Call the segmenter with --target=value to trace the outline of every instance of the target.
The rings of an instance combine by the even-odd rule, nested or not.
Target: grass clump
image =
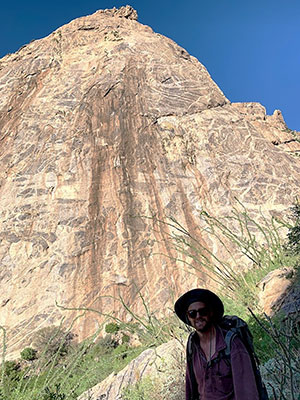
[[[158,392],[157,388],[158,388],[157,382],[149,377],[146,377],[134,385],[130,385],[123,391],[122,396],[122,400],[151,400],[156,399],[158,400]]]

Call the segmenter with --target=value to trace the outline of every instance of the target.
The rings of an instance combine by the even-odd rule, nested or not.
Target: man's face
[[[193,327],[199,332],[204,332],[208,330],[211,326],[212,324],[212,312],[206,307],[205,303],[198,301],[200,302],[195,302],[189,305],[187,312],[187,316],[192,326]]]

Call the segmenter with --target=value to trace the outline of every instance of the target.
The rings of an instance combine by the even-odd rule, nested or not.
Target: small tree
[[[50,358],[56,355],[62,356],[66,355],[71,344],[71,342],[74,336],[71,332],[66,332],[59,327],[53,326],[43,328],[36,332],[33,339],[33,343],[38,353]]]

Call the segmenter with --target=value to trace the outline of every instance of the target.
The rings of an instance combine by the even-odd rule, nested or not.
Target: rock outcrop
[[[174,261],[176,254],[167,240],[171,228],[157,230],[152,219],[138,218],[143,215],[163,219],[171,214],[195,235],[201,243],[218,253],[223,249],[201,230],[200,210],[208,209],[217,217],[228,214],[236,198],[254,215],[261,209],[272,214],[286,212],[299,192],[300,171],[299,154],[299,134],[288,130],[279,112],[267,117],[263,107],[257,103],[231,104],[212,80],[204,66],[171,40],[138,23],[136,13],[130,6],[119,9],[99,11],[92,15],[77,19],[58,29],[44,39],[34,41],[0,60],[0,240],[0,323],[9,329],[10,349],[18,348],[32,330],[58,322],[61,312],[54,303],[67,307],[91,307],[103,313],[114,312],[123,319],[127,316],[115,298],[120,292],[126,302],[135,307],[138,288],[154,309],[170,304],[173,297],[190,287],[196,287],[204,276],[201,271],[193,275]],[[98,327],[101,316],[88,313],[76,326],[80,340]]]
[[[164,395],[173,398],[176,393],[176,398],[180,398],[180,393],[184,398],[185,384],[184,380],[185,376],[185,343],[180,343],[176,338],[170,341],[161,345],[155,349],[148,349],[141,353],[137,358],[132,361],[122,370],[118,373],[113,373],[104,380],[81,395],[78,400],[100,399],[103,400],[122,400],[122,392],[129,386],[133,386],[148,377],[153,383],[157,390],[163,390]],[[154,392],[153,397],[156,398]]]
[[[263,312],[268,315],[271,316],[277,311],[279,310],[281,305],[285,302],[285,298],[292,287],[293,282],[295,273],[295,271],[291,268],[286,267],[278,269],[272,271],[264,277],[258,285],[260,289],[259,300],[260,307]]]

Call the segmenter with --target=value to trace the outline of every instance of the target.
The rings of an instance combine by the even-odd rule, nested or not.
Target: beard
[[[209,319],[200,319],[196,321],[195,320],[195,324],[194,328],[196,329],[196,331],[203,333],[210,330],[213,324],[211,320]]]

